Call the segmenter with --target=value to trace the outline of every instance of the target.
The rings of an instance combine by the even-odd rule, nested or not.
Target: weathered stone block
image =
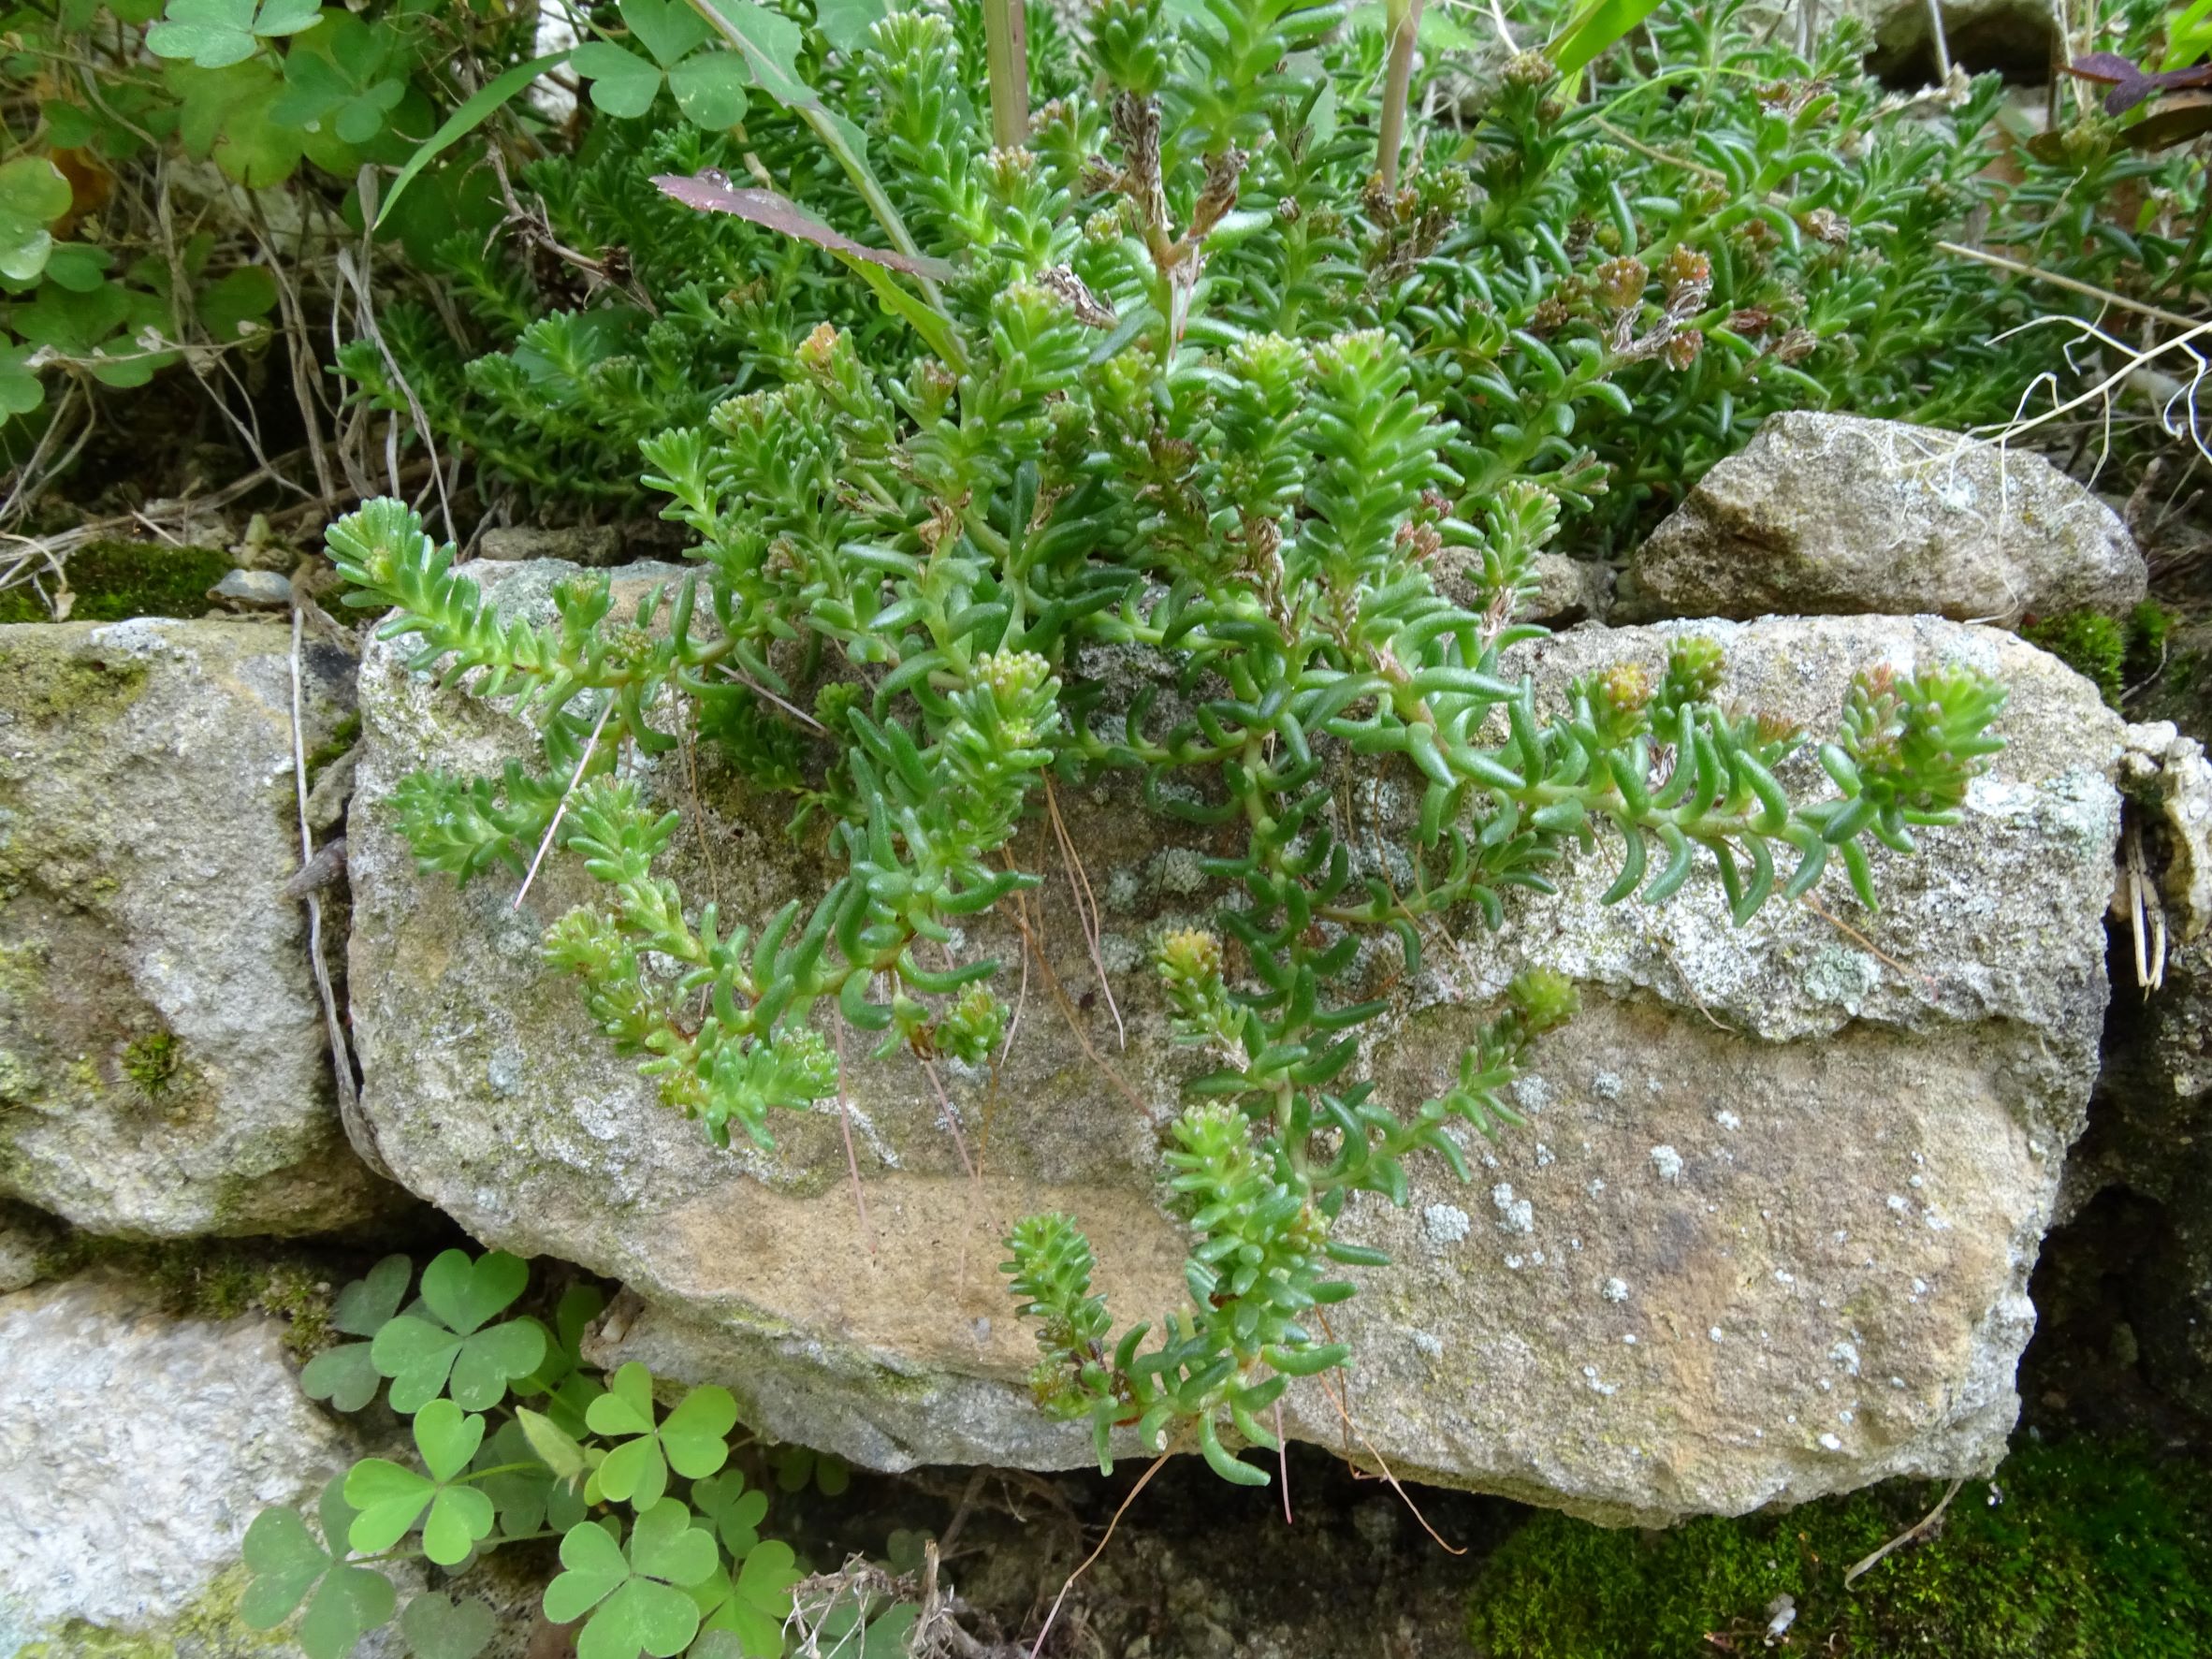
[[[2012,1425],[2014,1366],[2033,1320],[2025,1291],[2064,1153],[2081,1123],[2105,997],[2103,922],[2118,805],[2119,721],[2056,660],[2006,634],[1932,619],[1866,618],[1588,630],[1526,647],[1520,662],[1555,695],[1574,675],[1622,657],[1657,666],[1667,638],[1689,626],[1727,643],[1725,696],[1824,727],[1832,721],[1853,670],[1971,661],[2012,685],[2007,748],[1957,827],[1925,834],[1911,860],[1877,854],[1877,916],[1851,899],[1839,870],[1812,904],[1771,907],[1746,928],[1730,928],[1715,876],[1700,874],[1670,908],[1608,910],[1595,896],[1611,881],[1619,847],[1605,844],[1549,898],[1523,895],[1486,938],[1477,926],[1433,940],[1419,982],[1398,987],[1399,1007],[1371,1046],[1384,1098],[1409,1106],[1434,1091],[1523,961],[1556,967],[1583,983],[1586,1011],[1546,1040],[1520,1093],[1529,1127],[1473,1146],[1478,1179],[1423,1167],[1408,1209],[1362,1197],[1346,1215],[1348,1236],[1389,1245],[1397,1265],[1363,1274],[1363,1295],[1330,1316],[1357,1356],[1346,1380],[1356,1432],[1401,1473],[1554,1504],[1608,1521],[1740,1511],[1896,1475],[1959,1473],[1993,1463]],[[636,1290],[598,1332],[597,1351],[736,1390],[749,1420],[880,1467],[945,1460],[1073,1466],[1087,1457],[1086,1438],[1034,1411],[1021,1380],[1034,1358],[996,1270],[1005,1226],[1023,1212],[1061,1208],[1089,1228],[1121,1318],[1155,1318],[1181,1298],[1184,1235],[1163,1207],[1158,1136],[1198,1060],[1170,1041],[1146,956],[1153,931],[1198,918],[1204,836],[1148,814],[1126,779],[1060,805],[1100,901],[1102,987],[1075,924],[1068,876],[1041,826],[1016,849],[1049,878],[1031,909],[1052,971],[1032,963],[1011,1054],[997,1076],[941,1069],[934,1081],[910,1055],[866,1064],[848,1031],[848,1100],[777,1125],[778,1149],[709,1146],[590,1029],[575,987],[548,974],[537,955],[543,927],[584,895],[589,878],[550,860],[518,912],[503,877],[463,888],[418,875],[389,821],[395,783],[423,764],[480,773],[522,749],[505,715],[405,672],[398,648],[369,655],[361,678],[366,749],[353,823],[356,1026],[368,1074],[366,1107],[398,1176],[488,1243],[591,1266]],[[660,798],[687,809],[668,868],[727,923],[813,892],[827,880],[817,836],[786,834],[782,802],[747,793],[706,747],[622,761]],[[1403,815],[1413,796],[1402,779],[1344,778],[1352,835]],[[503,604],[540,613],[561,566],[478,567]],[[1324,1390],[1303,1388],[1286,1408],[1293,1433],[1361,1450]],[[1011,1001],[1022,940],[1008,916],[984,920],[964,947],[1002,953]],[[632,601],[661,566],[621,579]],[[1794,783],[1824,788],[1808,756]]]
[[[323,1018],[311,976],[301,906],[280,891],[298,864],[293,786],[289,633],[268,624],[150,619],[115,623],[0,627],[0,1196],[15,1197],[98,1232],[136,1237],[308,1233],[357,1223],[401,1195],[369,1173],[348,1148],[333,1102]],[[352,707],[353,657],[327,644],[304,651],[304,724],[309,749],[325,742]]]

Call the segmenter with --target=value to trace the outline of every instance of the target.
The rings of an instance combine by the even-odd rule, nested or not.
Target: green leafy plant
[[[1434,154],[1392,196],[1368,188],[1387,131],[1367,124],[1378,39],[1290,0],[1247,0],[1177,18],[1151,0],[1107,0],[1093,17],[1085,93],[1036,114],[1029,150],[996,149],[953,21],[907,11],[877,22],[845,95],[892,156],[899,221],[943,274],[885,254],[869,292],[910,328],[887,354],[824,322],[791,348],[778,377],[643,444],[649,486],[695,541],[696,572],[620,615],[604,576],[561,584],[549,622],[502,617],[401,503],[373,502],[328,532],[352,604],[386,609],[415,664],[531,718],[544,765],[488,779],[417,774],[392,801],[424,866],[466,880],[562,845],[603,888],[546,938],[613,1041],[718,1142],[770,1142],[777,1118],[837,1090],[832,1020],[877,1036],[879,1052],[988,1054],[1004,1031],[996,963],[962,942],[968,920],[1038,883],[1014,857],[1014,833],[1044,791],[1126,771],[1211,885],[1211,924],[1162,938],[1157,954],[1177,1035],[1200,1054],[1164,1157],[1192,1238],[1187,1303],[1155,1329],[1118,1326],[1092,1287],[1092,1247],[1067,1216],[1031,1217],[1008,1239],[1010,1285],[1040,1334],[1039,1402],[1091,1426],[1103,1467],[1123,1430],[1148,1451],[1194,1445],[1227,1479],[1265,1483],[1231,1442],[1273,1447],[1272,1408],[1288,1382],[1343,1361],[1316,1317],[1377,1254],[1332,1236],[1353,1193],[1405,1201],[1407,1158],[1428,1153],[1466,1174],[1462,1134],[1518,1122],[1503,1092],[1575,997],[1555,976],[1523,973],[1466,1049],[1456,1086],[1425,1102],[1386,1100],[1361,1073],[1361,1034],[1419,970],[1425,928],[1502,920],[1507,889],[1541,890],[1571,852],[1618,860],[1608,901],[1665,902],[1702,868],[1716,875],[1736,921],[1811,891],[1838,862],[1861,903],[1874,904],[1866,841],[1910,851],[1917,826],[1950,823],[1990,752],[2002,691],[1964,671],[1861,675],[1830,742],[1720,700],[1725,667],[1710,641],[1679,640],[1661,676],[1623,663],[1543,707],[1505,654],[1537,632],[1513,619],[1566,493],[1596,482],[1547,410],[1613,405],[1623,372],[1690,372],[1735,227],[1797,226],[1779,206],[1728,216],[1726,192],[1632,210],[1610,175],[1582,165],[1572,190],[1615,202],[1613,251],[1586,252],[1585,320],[1544,341],[1500,317],[1521,278],[1482,263],[1499,238],[1540,248],[1571,181],[1535,182],[1578,119],[1553,103],[1550,65],[1517,59],[1467,158],[1494,186],[1473,210],[1465,165]],[[816,900],[743,920],[692,905],[657,865],[679,822],[615,772],[620,754],[672,751],[685,723],[824,824],[837,876]],[[1759,145],[1724,154],[1766,193],[1813,171],[1795,122],[1826,93],[1810,88],[1764,119]],[[1374,778],[1410,792],[1385,861],[1354,840],[1334,786]],[[1791,368],[1754,347],[1730,361],[1748,399]],[[714,208],[734,187],[705,174],[674,192]],[[1148,667],[1125,678],[1096,667],[1099,648]],[[641,1434],[625,1406],[604,1406],[599,1426]],[[764,191],[726,211],[777,220]],[[1780,778],[1826,773],[1818,800]]]
[[[331,1324],[362,1340],[327,1348],[302,1372],[308,1393],[355,1412],[384,1401],[409,1422],[410,1457],[366,1456],[324,1490],[314,1524],[294,1508],[266,1509],[246,1531],[242,1622],[259,1631],[289,1625],[308,1659],[339,1659],[397,1613],[400,1637],[418,1659],[473,1659],[497,1634],[491,1608],[465,1592],[468,1569],[491,1550],[557,1537],[562,1570],[545,1590],[544,1611],[555,1623],[579,1621],[578,1659],[662,1659],[688,1652],[727,1659],[780,1655],[801,1571],[790,1547],[760,1536],[768,1500],[730,1460],[735,1404],[720,1388],[687,1389],[664,1411],[648,1369],[628,1363],[604,1387],[582,1366],[576,1345],[602,1301],[589,1288],[569,1288],[546,1324],[511,1311],[528,1286],[524,1263],[499,1251],[475,1259],[451,1249],[415,1274],[405,1256],[388,1257],[338,1294]],[[401,1607],[388,1565],[423,1561],[437,1573]]]

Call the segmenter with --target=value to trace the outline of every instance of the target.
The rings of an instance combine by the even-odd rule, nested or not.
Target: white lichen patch
[[[1685,1162],[1679,1151],[1669,1143],[1652,1146],[1649,1155],[1655,1171],[1662,1180],[1670,1183],[1680,1182]]]
[[[1431,1244],[1440,1246],[1458,1243],[1465,1239],[1471,1228],[1471,1221],[1466,1212],[1454,1205],[1438,1202],[1425,1206],[1421,1215],[1422,1228]]]
[[[1492,1188],[1491,1196],[1493,1204],[1499,1212],[1498,1228],[1509,1233],[1526,1234],[1533,1233],[1533,1203],[1525,1198],[1517,1198],[1511,1183],[1500,1182]]]

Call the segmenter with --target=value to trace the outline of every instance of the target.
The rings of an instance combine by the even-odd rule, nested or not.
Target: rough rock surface
[[[339,1128],[299,905],[279,892],[298,863],[293,803],[289,633],[267,623],[151,619],[116,623],[0,627],[0,1195],[19,1198],[95,1231],[136,1237],[305,1232],[345,1226],[399,1195],[355,1160]],[[352,705],[352,658],[327,645],[304,650],[306,744],[326,742]]]
[[[1741,452],[1718,463],[1635,553],[1622,584],[1614,619],[1780,615],[1933,614],[1963,620],[2007,620],[2088,606],[2114,611],[2141,601],[2147,588],[2145,562],[2115,512],[2039,456],[1902,423],[1816,412],[1788,412],[1770,416]]]
[[[1940,9],[1946,51],[1951,62],[1969,73],[2001,70],[2012,80],[2038,86],[2049,79],[2054,22],[2051,10],[2037,0],[1943,0]],[[1866,22],[1870,35],[1868,66],[1893,85],[1911,88],[1936,84],[1940,79],[1928,0],[1845,0],[1844,10]]]
[[[282,1322],[258,1317],[221,1322],[169,1317],[122,1278],[92,1275],[0,1298],[0,1655],[101,1653],[115,1637],[161,1634],[180,1651],[221,1655],[262,1652],[271,1641],[232,1624],[223,1604],[240,1590],[240,1544],[248,1524],[266,1505],[306,1503],[353,1455],[338,1430],[300,1394],[281,1347]]]
[[[1477,1155],[1475,1185],[1421,1168],[1408,1209],[1361,1200],[1346,1228],[1396,1254],[1333,1320],[1357,1351],[1348,1390],[1359,1431],[1400,1472],[1562,1506],[1602,1520],[1652,1521],[1809,1497],[1901,1472],[1958,1473],[1993,1463],[2014,1418],[2013,1369],[2034,1317],[2024,1288],[2088,1090],[2105,994],[2102,919],[2111,881],[2120,726],[2084,680],[2010,635],[1933,618],[1695,624],[1730,646],[1730,696],[1826,726],[1857,666],[1971,660],[2010,682],[2006,752],[1957,828],[1928,832],[1919,859],[1876,858],[1885,909],[1868,916],[1836,875],[1816,897],[1731,930],[1710,874],[1662,912],[1598,907],[1619,854],[1607,846],[1550,898],[1512,905],[1504,935],[1435,944],[1373,1062],[1386,1099],[1411,1105],[1434,1090],[1517,966],[1540,960],[1583,982],[1586,1012],[1543,1044],[1519,1096],[1531,1122]],[[1058,993],[1032,971],[1013,1050],[998,1078],[939,1070],[963,1132],[955,1147],[931,1080],[910,1057],[866,1065],[851,1034],[848,1100],[780,1121],[776,1153],[720,1152],[668,1113],[588,1025],[577,991],[540,967],[541,930],[590,887],[565,860],[550,861],[517,912],[509,878],[458,888],[416,874],[386,804],[398,779],[423,764],[487,773],[519,747],[505,715],[412,676],[382,647],[363,663],[364,760],[352,823],[355,1016],[377,1139],[399,1177],[492,1244],[570,1259],[628,1282],[596,1350],[731,1386],[753,1423],[882,1468],[939,1460],[1072,1466],[1087,1457],[1083,1436],[1038,1417],[1021,1382],[1034,1353],[995,1271],[1005,1224],[1038,1208],[1072,1210],[1099,1245],[1101,1285],[1124,1318],[1154,1317],[1179,1301],[1183,1234],[1161,1210],[1157,1133],[1195,1060],[1167,1042],[1145,942],[1206,902],[1198,848],[1146,814],[1124,782],[1063,807],[1100,903],[1110,1005],[1080,939],[1059,859],[1025,839]],[[697,805],[666,866],[692,895],[749,919],[824,880],[810,842],[793,843],[780,802],[747,795],[703,744],[694,761],[623,762],[664,799]],[[1674,628],[1575,632],[1526,648],[1543,688],[1623,656],[1657,665]],[[564,566],[478,567],[507,604],[538,610]],[[1328,1397],[1308,1387],[1288,1407],[1292,1433],[1336,1446],[1346,1431]],[[1383,781],[1352,783],[1363,822],[1403,811],[1409,795]],[[995,919],[968,943],[1004,954],[1011,998],[1019,940]],[[627,597],[667,570],[626,573]]]

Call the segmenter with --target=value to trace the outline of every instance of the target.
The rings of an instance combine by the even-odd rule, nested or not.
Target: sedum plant
[[[1013,838],[1044,789],[1126,772],[1211,883],[1212,923],[1160,938],[1156,959],[1177,1037],[1197,1054],[1164,1157],[1192,1238],[1186,1306],[1124,1326],[1092,1288],[1092,1248],[1069,1216],[1033,1216],[1008,1238],[1008,1282],[1040,1336],[1039,1403],[1092,1427],[1103,1467],[1122,1433],[1149,1451],[1194,1446],[1225,1478],[1265,1483],[1232,1445],[1274,1446],[1271,1411],[1288,1382],[1343,1362],[1319,1317],[1379,1255],[1332,1236],[1355,1193],[1404,1201],[1408,1159],[1430,1155],[1465,1173],[1463,1137],[1517,1121],[1503,1094],[1534,1044],[1574,1011],[1570,984],[1526,972],[1473,1038],[1452,1088],[1423,1102],[1384,1098],[1363,1074],[1362,1041],[1438,922],[1499,921],[1508,888],[1542,890],[1570,855],[1618,864],[1608,900],[1664,903],[1699,868],[1716,871],[1737,922],[1810,891],[1835,866],[1870,907],[1869,841],[1909,851],[1918,826],[1951,822],[1991,751],[2003,691],[1967,672],[1861,675],[1830,740],[1720,700],[1720,648],[1685,637],[1658,677],[1623,664],[1543,706],[1506,653],[1538,632],[1514,619],[1579,473],[1499,407],[1547,408],[1552,382],[1498,380],[1541,360],[1594,399],[1613,359],[1704,326],[1711,276],[1655,209],[1622,207],[1622,251],[1591,260],[1604,329],[1585,351],[1506,333],[1476,277],[1433,254],[1488,218],[1445,132],[1429,132],[1394,196],[1370,191],[1366,99],[1382,43],[1302,0],[1222,0],[1192,18],[1150,0],[1105,0],[1090,20],[1086,90],[1036,110],[1027,149],[995,148],[960,31],[937,11],[900,11],[873,25],[851,96],[866,108],[917,253],[844,252],[907,331],[899,350],[825,322],[793,343],[780,374],[643,444],[648,484],[693,539],[694,572],[619,617],[604,575],[568,581],[546,624],[502,618],[403,504],[373,502],[328,533],[355,604],[391,610],[383,633],[415,641],[414,662],[530,717],[542,760],[491,779],[417,774],[391,803],[423,866],[466,880],[561,845],[602,884],[545,941],[611,1039],[718,1142],[770,1142],[779,1118],[837,1093],[837,1021],[896,1048],[984,1061],[1007,1040],[1000,967],[966,943],[970,919],[1037,884]],[[621,775],[620,756],[671,751],[689,726],[826,835],[839,875],[812,903],[748,917],[692,903],[656,864],[678,824]],[[1335,783],[1396,779],[1416,803],[1382,850],[1338,816]],[[834,246],[790,204],[708,175],[667,182],[686,197]],[[1524,63],[1502,94],[1526,124],[1556,124],[1549,69]],[[1804,749],[1819,759],[1817,799],[1779,781]],[[1543,237],[1547,196],[1514,209],[1521,236]],[[1459,311],[1412,299],[1460,283]]]

